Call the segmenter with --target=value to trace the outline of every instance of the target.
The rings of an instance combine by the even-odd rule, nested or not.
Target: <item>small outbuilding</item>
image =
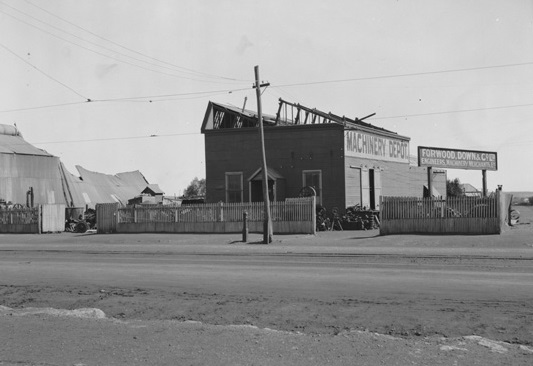
[[[472,185],[468,183],[463,183],[462,185],[461,183],[461,188],[465,196],[472,197],[482,197],[482,192],[476,188]]]
[[[157,184],[150,184],[145,188],[143,189],[140,195],[128,200],[128,205],[141,204],[163,204],[164,197],[164,193]]]

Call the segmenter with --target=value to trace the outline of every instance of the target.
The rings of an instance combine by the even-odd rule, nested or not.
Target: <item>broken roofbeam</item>
[[[295,107],[297,108],[297,112],[296,117],[294,121],[295,124],[299,124],[300,118],[300,114],[301,108],[300,110],[299,106]]]

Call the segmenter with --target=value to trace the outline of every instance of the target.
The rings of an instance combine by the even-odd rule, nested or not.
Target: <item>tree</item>
[[[455,197],[464,196],[464,192],[462,186],[459,179],[457,178],[456,178],[452,180],[447,180],[446,185],[447,197]]]
[[[205,196],[206,190],[206,182],[205,178],[201,179],[199,179],[195,177],[184,191],[183,193],[183,197],[188,198],[196,197],[201,196]]]

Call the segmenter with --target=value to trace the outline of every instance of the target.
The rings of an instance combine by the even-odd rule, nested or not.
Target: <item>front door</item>
[[[251,188],[251,202],[262,202],[263,200],[262,180],[253,180],[249,183],[251,183],[250,190]],[[274,180],[269,179],[268,182],[269,199],[271,202],[274,201]]]
[[[362,168],[361,173],[361,206],[367,209],[379,210],[379,202],[382,190],[381,183],[381,169],[374,169]]]
[[[369,191],[370,209],[375,209],[375,202],[376,204],[375,195],[375,191],[374,172],[375,172],[374,169],[369,169]]]

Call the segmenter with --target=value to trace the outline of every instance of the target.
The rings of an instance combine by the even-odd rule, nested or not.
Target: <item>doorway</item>
[[[251,181],[250,182],[250,194],[251,202],[261,202],[265,199],[263,199],[263,195],[262,180],[253,180]],[[268,182],[268,190],[269,198],[270,202],[274,201],[275,199],[274,191],[275,181],[269,179]]]

